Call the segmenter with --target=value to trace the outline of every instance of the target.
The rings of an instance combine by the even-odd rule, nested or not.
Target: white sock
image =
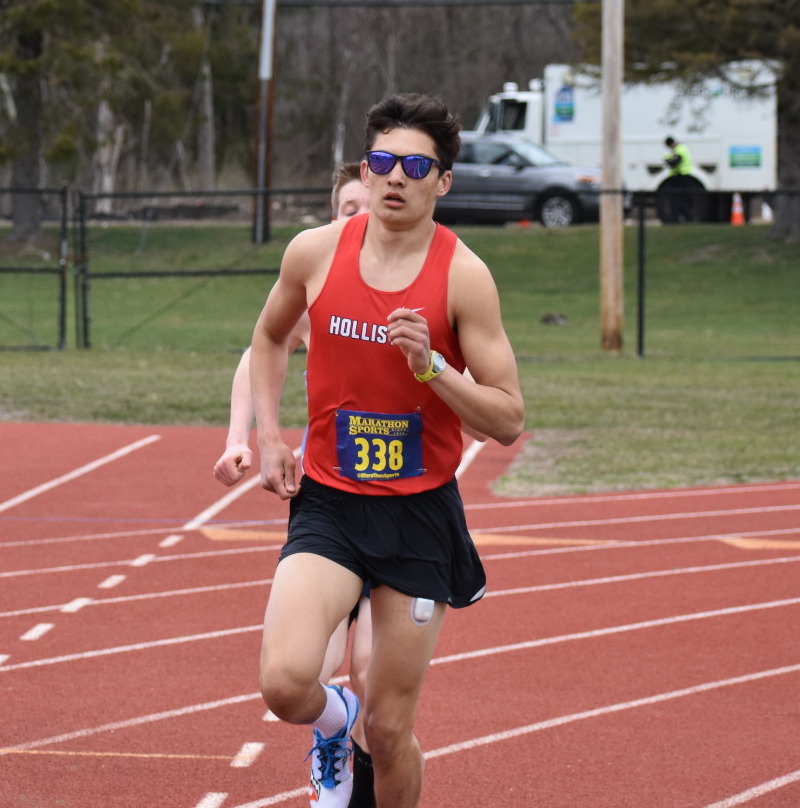
[[[325,708],[315,723],[315,727],[319,730],[323,737],[327,738],[339,732],[345,725],[347,721],[347,710],[345,702],[338,692],[332,687],[326,686],[327,703]]]

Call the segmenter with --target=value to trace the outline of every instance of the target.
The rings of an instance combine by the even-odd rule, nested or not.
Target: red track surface
[[[499,500],[489,488],[516,454],[489,442],[460,478],[471,527],[487,567],[491,591],[476,607],[450,613],[423,695],[417,730],[428,758],[422,808],[733,808],[798,808],[800,801],[800,482],[549,499]],[[302,808],[311,731],[267,720],[256,686],[261,618],[285,525],[287,506],[255,486],[231,501],[209,473],[225,439],[222,429],[18,424],[2,423],[0,429],[0,806],[88,808]]]

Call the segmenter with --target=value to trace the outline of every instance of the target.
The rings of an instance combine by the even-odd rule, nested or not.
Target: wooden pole
[[[255,160],[256,164],[254,217],[253,238],[254,244],[264,244],[270,240],[269,196],[264,193],[257,192],[268,187],[270,182],[272,145],[270,135],[272,119],[272,84],[274,51],[276,0],[263,0],[261,24],[261,44],[259,58],[257,111],[256,152]]]
[[[602,0],[602,49],[603,135],[602,182],[604,192],[601,198],[601,250],[601,326],[603,351],[620,352],[623,344],[623,201],[620,193],[622,186],[621,92],[623,75],[624,53],[623,33],[624,29],[624,0]]]

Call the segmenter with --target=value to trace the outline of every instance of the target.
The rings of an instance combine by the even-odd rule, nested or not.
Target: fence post
[[[66,346],[67,308],[68,253],[68,212],[69,194],[68,187],[65,183],[60,190],[60,198],[61,210],[59,240],[59,256],[58,260],[59,268],[59,350],[64,350]]]
[[[76,320],[76,343],[79,348],[91,348],[89,329],[90,314],[89,310],[88,261],[88,237],[86,197],[83,191],[78,191],[77,220],[77,246],[75,262],[75,298]]]
[[[638,196],[638,259],[637,282],[637,356],[643,357],[645,353],[645,308],[646,286],[646,257],[645,194],[641,192]]]

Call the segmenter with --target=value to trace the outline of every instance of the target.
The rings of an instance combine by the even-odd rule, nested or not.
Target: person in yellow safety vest
[[[693,169],[693,163],[690,151],[687,146],[676,141],[672,136],[665,138],[665,145],[670,150],[663,160],[671,170],[671,176],[668,182],[668,187],[672,191],[671,202],[671,222],[692,221],[692,201],[690,189],[694,188],[694,183],[689,179]]]

